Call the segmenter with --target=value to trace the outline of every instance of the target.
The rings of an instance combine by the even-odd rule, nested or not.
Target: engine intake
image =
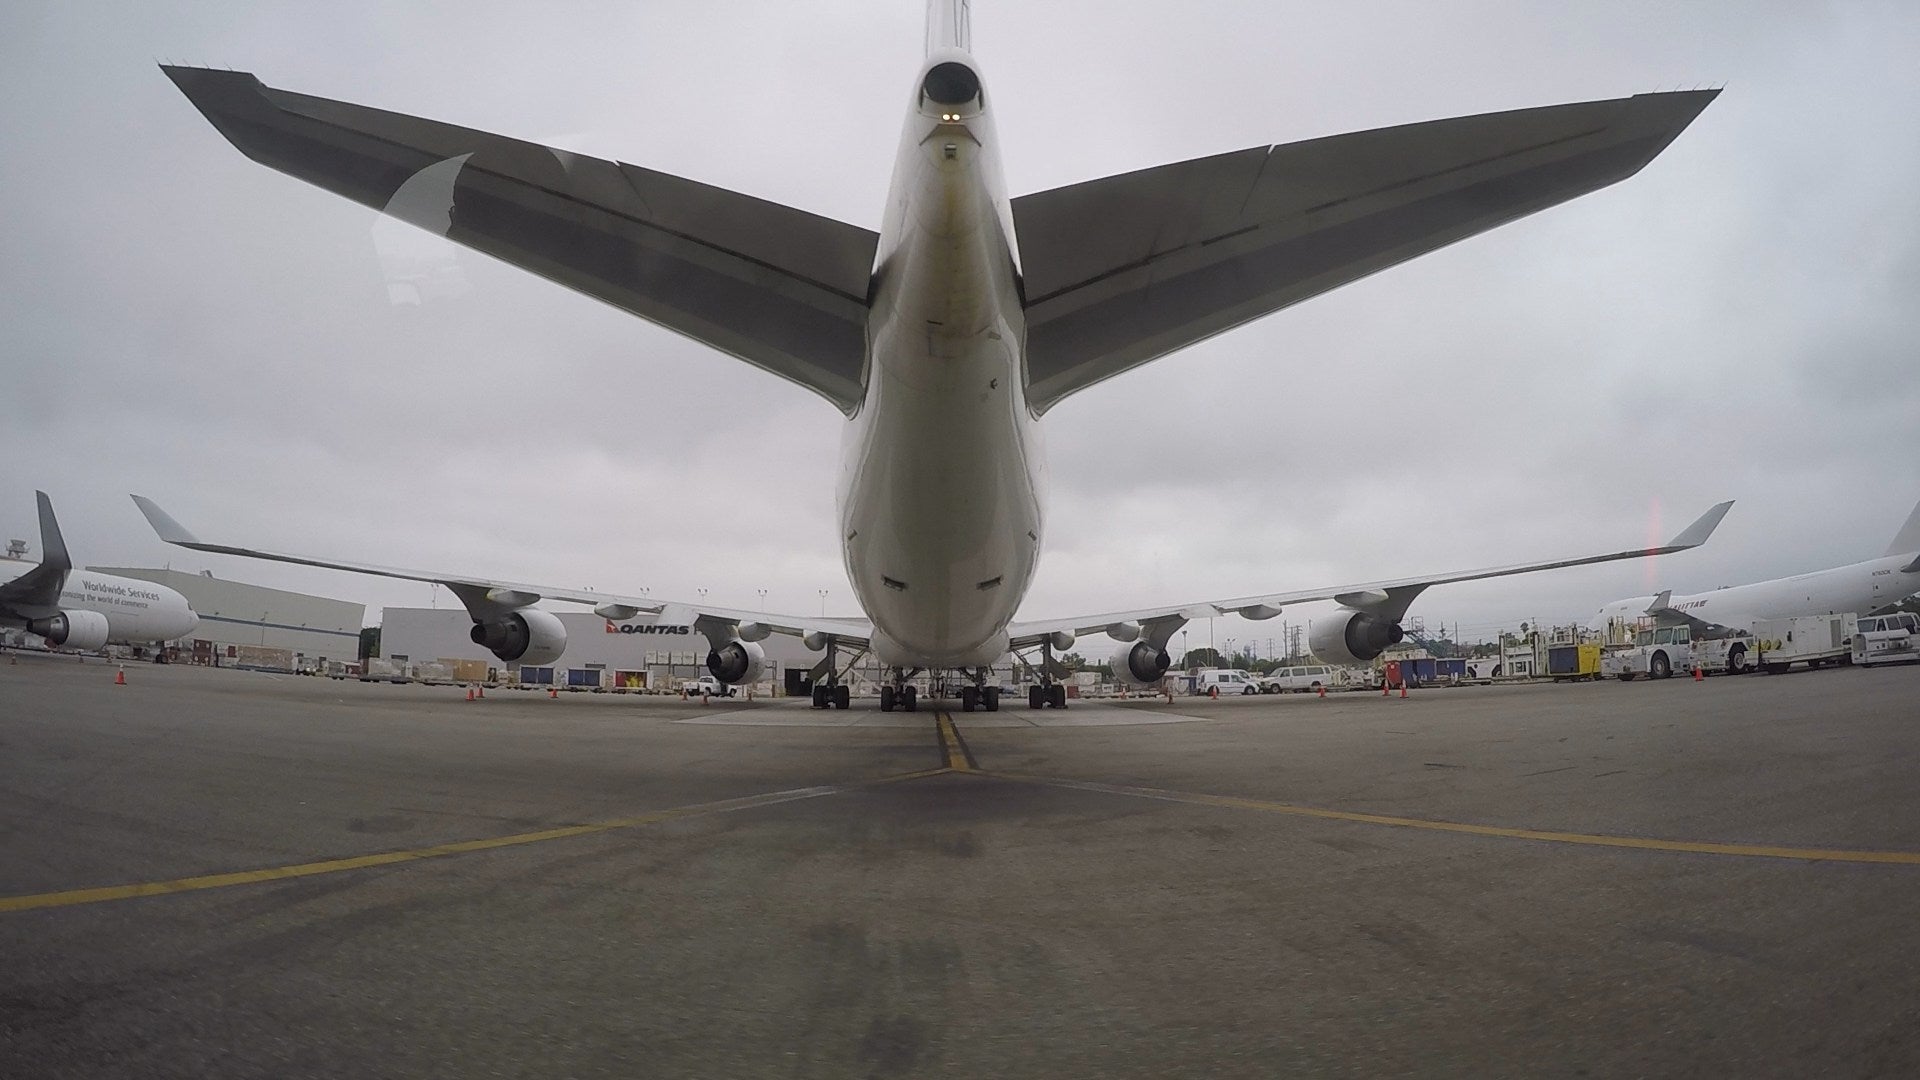
[[[765,654],[762,646],[755,642],[736,639],[717,649],[709,652],[706,662],[707,669],[717,679],[729,685],[739,685],[758,682],[763,674],[765,663]]]
[[[551,664],[563,654],[567,640],[565,627],[554,613],[526,607],[496,619],[475,622],[469,635],[473,642],[486,648],[502,661],[538,667]]]
[[[1379,656],[1387,647],[1404,640],[1404,631],[1398,622],[1360,611],[1342,609],[1332,617],[1310,621],[1308,637],[1311,651],[1321,661],[1331,664],[1360,664],[1368,662]]]
[[[110,629],[107,617],[99,612],[81,610],[77,611],[63,611],[49,618],[28,621],[27,630],[46,639],[50,644],[85,651],[99,650],[107,643]]]
[[[1110,666],[1116,678],[1135,687],[1148,687],[1158,684],[1169,668],[1171,659],[1166,651],[1146,641],[1135,641],[1121,644],[1113,655]]]

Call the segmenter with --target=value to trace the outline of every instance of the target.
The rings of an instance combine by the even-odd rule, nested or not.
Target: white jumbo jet
[[[46,639],[53,646],[93,652],[110,643],[145,643],[170,641],[186,637],[200,620],[181,593],[143,580],[74,569],[48,495],[36,491],[42,544],[42,562],[0,561],[0,625],[21,628]]]
[[[1602,630],[1615,621],[1634,622],[1643,617],[1652,617],[1657,625],[1689,625],[1697,635],[1750,631],[1757,620],[1844,613],[1865,615],[1883,612],[1920,591],[1920,504],[1916,506],[1880,558],[1794,576],[1723,588],[1705,593],[1675,596],[1670,589],[1655,595],[1618,600],[1603,606],[1591,625]]]
[[[1633,175],[1670,143],[1718,91],[1662,93],[1442,120],[1220,154],[1009,199],[1002,179],[993,105],[970,49],[969,0],[929,0],[925,56],[913,84],[880,233],[675,176],[451,125],[271,88],[247,72],[167,66],[162,69],[224,136],[250,158],[619,307],[812,390],[846,417],[837,499],[844,563],[865,620],[770,616],[738,610],[321,560],[200,542],[146,499],[139,502],[163,538],[186,547],[441,583],[461,598],[474,621],[473,638],[507,663],[550,664],[566,645],[559,620],[533,604],[542,599],[586,603],[610,619],[649,611],[690,621],[709,643],[708,670],[729,684],[757,680],[768,634],[794,634],[825,653],[815,707],[848,706],[835,652],[870,653],[891,670],[880,708],[915,707],[907,677],[921,669],[965,673],[962,708],[998,706],[984,672],[1009,651],[1040,650],[1042,679],[1029,704],[1065,705],[1064,688],[1049,681],[1051,651],[1102,631],[1119,642],[1113,670],[1136,685],[1155,684],[1168,667],[1167,640],[1190,619],[1230,613],[1265,620],[1287,605],[1333,599],[1342,609],[1312,626],[1312,649],[1327,662],[1364,662],[1401,637],[1399,622],[1422,589],[1438,584],[1677,551],[1703,542],[1726,510],[1721,504],[1664,548],[1053,620],[1015,621],[1042,551],[1045,474],[1038,422],[1059,401],[1096,383],[1360,277]]]

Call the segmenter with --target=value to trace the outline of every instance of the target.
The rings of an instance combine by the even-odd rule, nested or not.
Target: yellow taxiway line
[[[1248,798],[973,770],[979,776],[1038,785],[1196,805],[1212,806],[1373,825],[1564,844],[1670,852],[1827,862],[1920,865],[1920,852],[1817,848],[1662,839],[1619,835],[1593,834],[1486,825],[1328,809]]]

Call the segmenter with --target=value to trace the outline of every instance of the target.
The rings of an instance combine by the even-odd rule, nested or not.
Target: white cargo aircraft
[[[46,639],[50,645],[85,651],[97,650],[109,643],[148,643],[183,639],[200,621],[184,597],[172,589],[143,580],[74,569],[47,494],[36,491],[42,544],[42,562],[0,561],[0,625],[21,628]]]
[[[1220,154],[1009,199],[1002,178],[993,106],[970,47],[969,0],[930,0],[925,57],[914,81],[880,233],[674,176],[460,127],[271,88],[246,72],[167,66],[162,69],[231,143],[255,160],[610,303],[810,389],[847,417],[837,494],[844,563],[865,620],[794,617],[289,556],[198,541],[147,500],[140,503],[164,539],[187,547],[436,582],[459,595],[474,620],[473,639],[507,662],[550,664],[566,645],[559,620],[533,605],[541,599],[589,603],[610,619],[652,611],[691,621],[709,642],[708,669],[730,684],[758,679],[767,634],[790,633],[827,652],[814,704],[847,707],[835,650],[869,651],[891,671],[880,707],[915,706],[906,678],[919,669],[964,672],[963,708],[998,706],[983,673],[1010,650],[1050,652],[1096,631],[1118,640],[1115,675],[1145,686],[1168,669],[1167,640],[1188,620],[1225,613],[1270,619],[1285,605],[1332,599],[1341,611],[1312,625],[1312,649],[1327,662],[1364,662],[1401,637],[1399,622],[1416,596],[1431,585],[1675,551],[1702,543],[1726,510],[1723,503],[1664,548],[1053,620],[1014,621],[1042,551],[1044,479],[1038,420],[1068,395],[1204,339],[1405,260],[1635,174],[1685,128],[1718,91],[1662,93],[1435,121]],[[1029,704],[1065,705],[1047,662]]]
[[[1618,621],[1632,623],[1649,616],[1659,625],[1688,625],[1697,636],[1750,632],[1756,620],[1843,613],[1877,614],[1920,592],[1920,504],[1916,506],[1880,558],[1795,576],[1723,588],[1705,593],[1676,596],[1669,589],[1658,594],[1615,601],[1602,607],[1591,626],[1601,630]]]

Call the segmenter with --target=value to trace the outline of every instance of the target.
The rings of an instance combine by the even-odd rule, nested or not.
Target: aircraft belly
[[[882,637],[914,666],[973,666],[1006,626],[1030,583],[1038,552],[1041,517],[1026,433],[1031,422],[1019,397],[1013,352],[998,333],[965,342],[948,339],[929,350],[909,341],[879,340],[867,404],[860,470],[847,489],[844,508],[848,570],[857,596]]]

